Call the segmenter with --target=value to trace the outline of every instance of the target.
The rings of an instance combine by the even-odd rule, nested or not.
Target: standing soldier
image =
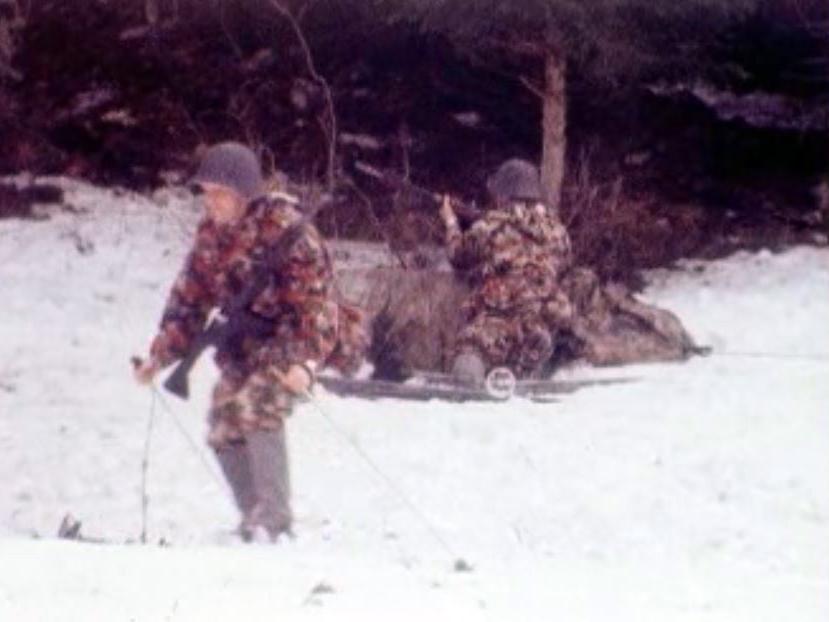
[[[264,263],[269,251],[289,227],[303,217],[295,198],[285,194],[263,195],[263,182],[259,160],[249,148],[237,143],[222,143],[208,149],[193,182],[204,194],[205,215],[198,228],[194,244],[171,291],[148,359],[135,367],[136,380],[148,385],[159,370],[184,357],[213,309],[226,309],[254,282],[264,284],[253,296],[247,311],[273,324],[269,334],[248,335],[218,347],[215,360],[222,374],[212,394],[208,441],[215,453],[243,518],[238,533],[248,542],[259,527],[273,540],[290,531],[292,520],[284,423],[297,396],[304,394],[312,387],[317,369],[332,356],[344,367],[359,365],[360,349],[338,340],[338,331],[359,341],[358,318],[349,310],[345,314],[332,298],[332,265],[321,235],[309,221],[275,268]]]
[[[543,204],[537,168],[525,160],[513,159],[503,164],[487,181],[487,189],[491,199],[490,209],[466,231],[462,232],[449,200],[445,198],[441,210],[447,233],[447,246],[452,264],[471,286],[472,293],[461,309],[465,325],[458,337],[452,372],[459,378],[481,384],[489,369],[507,365],[519,378],[537,376],[552,354],[557,330],[570,325],[574,311],[567,297],[559,288],[559,278],[571,261],[570,241],[566,230],[555,214]]]

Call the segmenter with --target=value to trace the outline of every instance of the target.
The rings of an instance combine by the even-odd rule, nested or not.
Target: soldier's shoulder
[[[263,200],[272,204],[285,206],[294,208],[295,209],[299,209],[301,202],[299,196],[283,191],[276,191],[276,190],[268,193],[262,197]]]
[[[472,225],[471,230],[488,231],[496,228],[502,224],[509,221],[512,217],[510,214],[506,213],[501,210],[489,209],[484,212]]]
[[[525,207],[523,214],[525,219],[529,221],[533,221],[543,226],[550,228],[559,228],[564,226],[559,217],[557,210],[549,207],[543,203],[539,202]]]
[[[256,199],[252,202],[249,209],[252,216],[255,220],[262,222],[274,223],[283,226],[288,226],[302,217],[302,211],[299,198],[293,195],[282,192],[272,192]]]

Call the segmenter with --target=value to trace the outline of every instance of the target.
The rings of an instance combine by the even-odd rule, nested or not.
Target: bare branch
[[[317,2],[317,0],[307,0],[297,11],[295,18],[298,23],[301,24],[305,16],[313,7]]]
[[[243,53],[241,48],[234,38],[227,25],[225,18],[225,5],[224,0],[220,0],[219,5],[219,19],[222,30],[226,38],[233,49],[234,53],[240,61],[243,57]]]
[[[413,143],[412,137],[407,124],[405,122],[400,125],[398,132],[401,151],[401,155],[403,171],[403,176],[406,181],[409,181],[411,172],[410,157],[409,151]]]
[[[23,77],[21,73],[13,67],[13,60],[20,43],[20,34],[26,24],[27,15],[22,10],[17,0],[9,0],[4,5],[11,11],[9,15],[0,16],[0,81],[4,78],[14,81],[20,81]]]
[[[543,100],[546,96],[542,88],[540,88],[524,75],[519,78],[520,83],[532,93],[538,97]]]
[[[145,0],[144,5],[144,14],[146,21],[149,25],[154,26],[159,22],[160,12],[160,8],[157,0]]]
[[[400,253],[394,249],[390,236],[377,215],[373,203],[366,193],[359,188],[353,180],[348,179],[347,184],[364,204],[367,212],[376,230],[380,235],[380,237],[384,240],[387,252],[395,258],[401,268],[406,268],[406,262]]]
[[[495,49],[499,49],[513,53],[538,58],[544,57],[548,52],[548,47],[541,43],[533,41],[514,38],[505,39],[505,37],[491,40],[491,44]]]
[[[289,23],[302,49],[309,74],[322,90],[326,101],[326,112],[328,119],[327,135],[328,151],[327,173],[326,178],[328,191],[332,191],[334,186],[336,161],[336,148],[338,132],[337,120],[333,98],[330,87],[327,81],[317,70],[309,44],[296,17],[278,0],[270,0],[271,4]]]

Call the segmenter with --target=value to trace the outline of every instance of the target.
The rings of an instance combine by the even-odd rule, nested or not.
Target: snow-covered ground
[[[166,196],[152,200],[66,183],[76,213],[58,212],[46,221],[0,221],[0,515],[0,620],[109,620],[340,619],[351,614],[370,619],[422,619],[424,614],[457,620],[621,620],[824,621],[829,615],[829,251],[799,247],[781,254],[739,254],[725,260],[654,273],[644,297],[676,311],[699,342],[714,345],[716,355],[682,364],[640,366],[608,371],[640,378],[637,382],[591,388],[546,405],[517,400],[502,404],[368,402],[322,395],[299,409],[289,424],[298,537],[276,545],[240,545],[229,534],[237,519],[213,459],[202,444],[208,390],[216,372],[208,361],[197,369],[191,402],[183,403],[133,385],[128,358],[146,351],[172,278],[178,268],[197,214],[184,201]],[[148,539],[172,546],[82,544],[54,538],[66,512],[83,521],[83,533],[116,543],[137,540],[142,528],[142,455],[153,416],[148,473]],[[459,558],[473,567],[472,573],[453,570]]]

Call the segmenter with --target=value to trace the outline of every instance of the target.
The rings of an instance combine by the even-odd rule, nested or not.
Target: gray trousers
[[[256,527],[262,526],[273,540],[283,533],[290,533],[292,520],[288,461],[284,423],[276,429],[258,429],[247,433],[242,441],[229,443],[214,451],[233,495],[234,500],[243,517],[240,531],[243,538],[251,536]]]

